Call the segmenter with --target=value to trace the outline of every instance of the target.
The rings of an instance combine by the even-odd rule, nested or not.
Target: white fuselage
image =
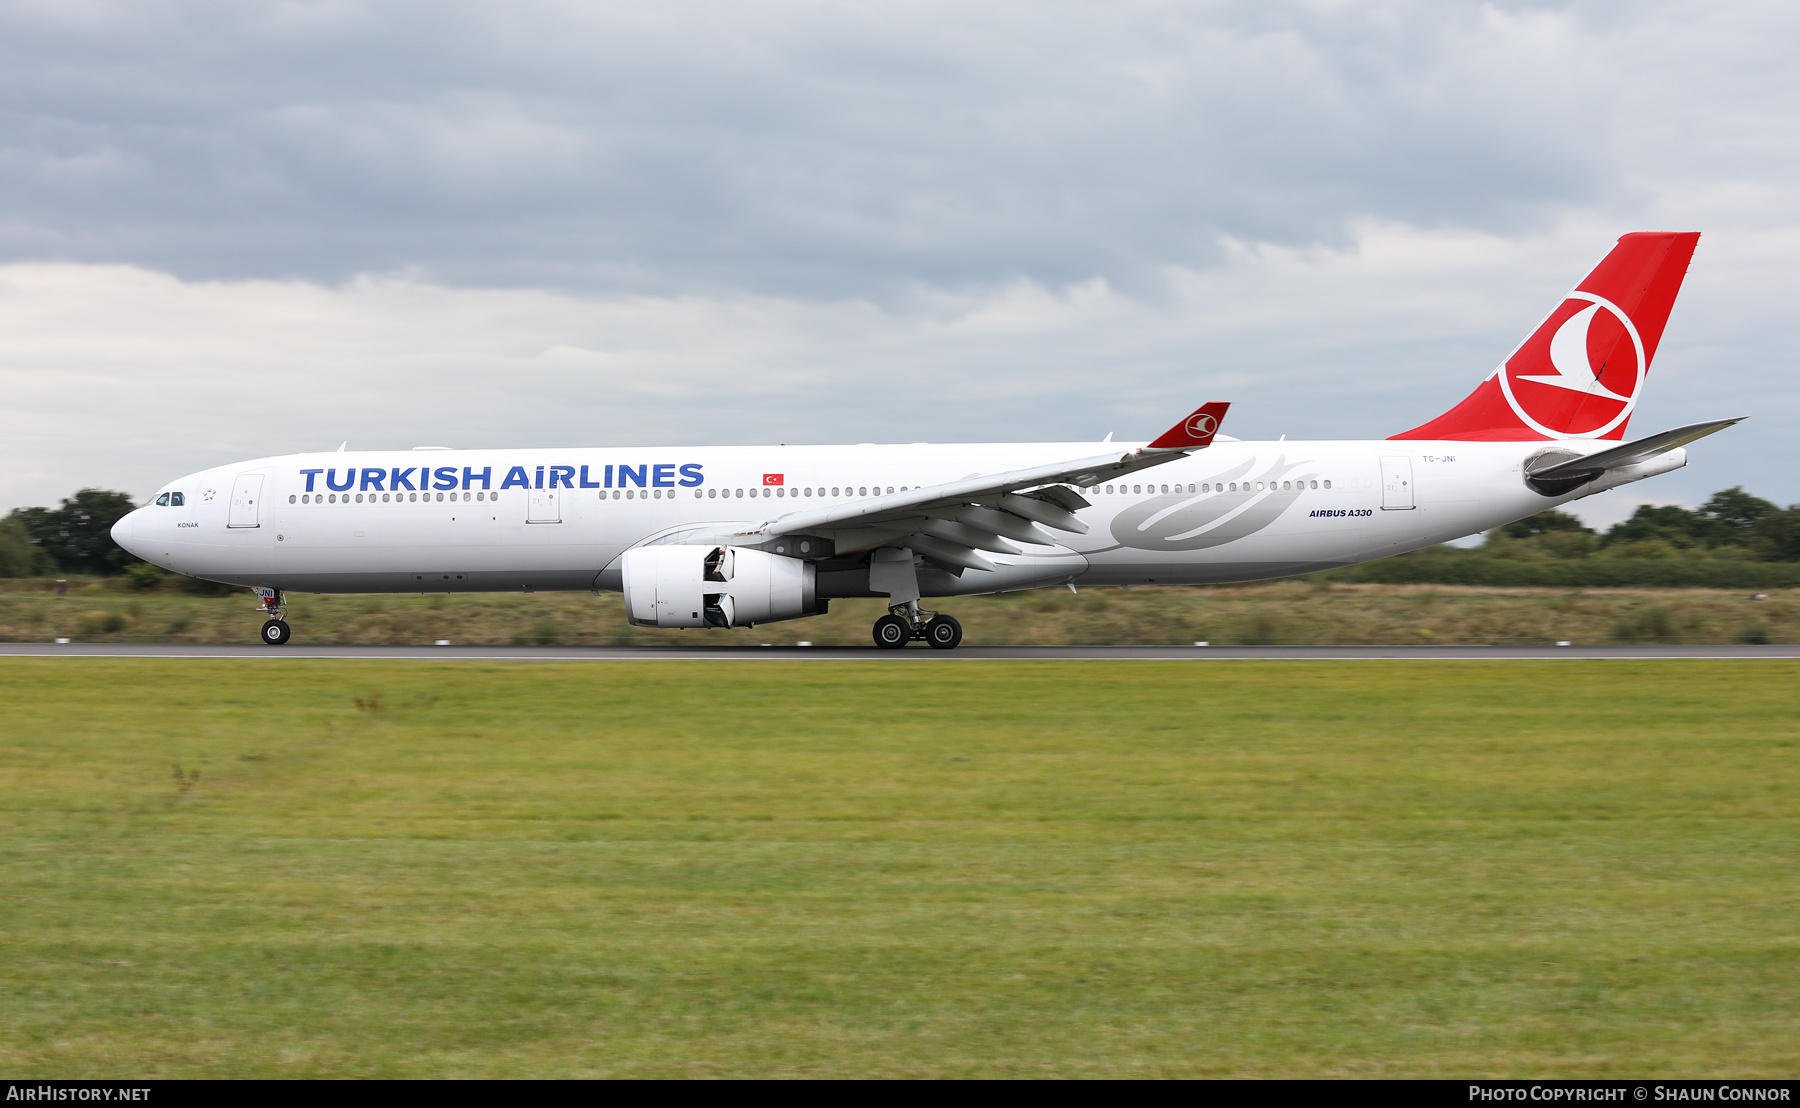
[[[147,505],[124,519],[114,534],[132,553],[172,571],[223,582],[305,592],[421,592],[618,589],[620,554],[642,543],[680,541],[681,533],[751,532],[787,513],[907,489],[1116,450],[1125,453],[1142,444],[1037,443],[356,452],[275,456],[198,472],[164,487],[182,494],[182,506]],[[1091,528],[1084,536],[1058,532],[1063,545],[990,556],[997,571],[920,575],[925,595],[951,595],[1050,585],[1194,584],[1280,577],[1367,561],[1466,536],[1640,476],[1643,471],[1548,498],[1525,485],[1524,459],[1552,444],[1588,454],[1596,442],[1221,441],[1118,482],[1081,490],[1093,505],[1076,513]],[[846,529],[828,536],[837,557],[820,565],[821,596],[870,595],[854,575],[853,558],[892,536]],[[1685,463],[1675,450],[1654,472]]]

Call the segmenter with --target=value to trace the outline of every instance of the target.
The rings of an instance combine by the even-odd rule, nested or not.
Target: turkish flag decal
[[[784,474],[777,473],[773,474],[765,473],[762,477],[762,484],[765,486],[784,486]]]

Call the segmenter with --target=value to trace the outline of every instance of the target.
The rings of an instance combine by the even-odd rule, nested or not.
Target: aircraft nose
[[[116,544],[132,554],[137,555],[137,551],[132,547],[131,543],[135,530],[138,516],[144,509],[140,508],[134,510],[117,520],[110,530],[111,537]]]

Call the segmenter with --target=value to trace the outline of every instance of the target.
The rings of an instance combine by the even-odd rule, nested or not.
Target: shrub
[[[1673,616],[1668,609],[1659,605],[1644,609],[1621,617],[1615,622],[1614,637],[1622,641],[1644,641],[1667,642],[1676,639]]]
[[[177,576],[177,587],[185,594],[197,596],[225,596],[235,591],[238,587],[186,576]]]
[[[132,588],[146,591],[158,588],[166,576],[163,571],[156,566],[146,562],[138,562],[127,567],[125,573]]]

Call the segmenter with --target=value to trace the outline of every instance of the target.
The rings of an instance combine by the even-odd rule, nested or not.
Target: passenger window
[[[157,506],[169,506],[170,498],[170,494],[164,493],[157,498],[155,502]]]
[[[1319,488],[1319,483],[1317,480],[1313,480],[1310,485],[1311,488],[1315,490]]]
[[[1331,481],[1328,479],[1323,482],[1323,487],[1328,490],[1332,487]]]

